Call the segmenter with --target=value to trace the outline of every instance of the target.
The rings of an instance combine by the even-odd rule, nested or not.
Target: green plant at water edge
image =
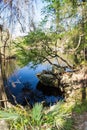
[[[42,117],[43,113],[42,112],[43,107],[42,104],[36,103],[33,108],[32,111],[32,121],[34,122],[31,122],[35,125],[36,125],[40,126],[42,122]]]
[[[5,119],[9,120],[8,122],[10,125],[10,130],[47,130],[49,127],[49,130],[71,130],[73,121],[72,122],[71,116],[72,110],[74,105],[72,104],[68,106],[67,105],[66,103],[60,102],[55,105],[45,109],[46,108],[43,108],[42,104],[36,103],[32,109],[20,107],[21,106],[17,106],[7,110],[1,111],[2,115],[2,117],[0,113],[0,117],[1,119]],[[8,117],[10,118],[5,118]]]
[[[59,104],[58,102],[56,106],[55,104],[55,108],[54,106],[53,110],[49,111],[45,116],[45,122],[43,123],[47,123],[50,124],[51,128],[52,126],[52,130],[55,130],[53,129],[57,130],[56,129],[59,130],[66,130],[67,127],[67,130],[71,130],[72,126],[71,111],[72,113],[73,104],[72,104],[69,106],[67,106],[67,104],[60,102]]]
[[[17,113],[13,112],[13,113],[9,111],[8,113],[8,111],[4,111],[0,110],[0,121],[1,119],[10,120],[8,119],[13,120],[15,120],[19,118],[19,115]]]
[[[11,130],[24,130],[27,126],[27,129],[29,125],[30,127],[29,122],[31,115],[27,112],[30,110],[27,110],[19,106],[15,106],[17,107],[13,107],[7,110],[1,110],[0,113],[0,119],[5,119],[7,122],[8,120],[8,122],[10,129]]]
[[[36,127],[39,128],[42,122],[42,118],[41,120],[43,114],[42,111],[42,104],[40,104],[36,103],[33,108],[34,109],[25,108],[18,106],[12,108],[7,110],[1,110],[0,113],[0,119],[4,119],[8,121],[10,128],[10,130],[14,130],[12,129],[19,130],[23,130],[27,129],[26,130],[30,129],[31,130],[35,130]]]

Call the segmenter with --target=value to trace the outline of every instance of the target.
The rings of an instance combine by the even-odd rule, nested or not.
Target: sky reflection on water
[[[47,70],[51,69],[51,65],[50,67],[49,64],[42,64],[44,65],[40,64],[36,66],[38,67],[34,68],[31,68],[31,66],[29,63],[28,65],[24,67],[19,69],[16,71],[9,77],[8,82],[9,89],[10,93],[16,97],[17,103],[24,105],[28,104],[27,103],[26,101],[27,101],[32,105],[36,102],[40,102],[44,101],[48,104],[51,105],[49,104],[53,104],[61,99],[62,99],[62,97],[58,95],[55,96],[54,93],[51,92],[47,92],[46,93],[46,89],[44,94],[42,87],[44,88],[44,85],[40,84],[40,90],[38,89],[39,81],[36,75],[38,73],[44,71],[42,70]],[[51,90],[50,87],[47,91],[56,91],[54,88]],[[45,86],[45,90],[46,88],[48,86]],[[48,93],[49,93],[51,94],[49,95]]]

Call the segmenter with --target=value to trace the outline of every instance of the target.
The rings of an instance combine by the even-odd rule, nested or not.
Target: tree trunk
[[[85,59],[87,62],[87,48],[85,48]]]
[[[83,5],[82,3],[82,24],[81,22],[82,28],[82,33],[84,34],[82,39],[82,43],[84,46],[83,50],[84,52],[84,61],[87,60],[87,50],[86,43],[87,45],[86,40],[85,38],[86,36],[85,32],[86,34],[86,30],[85,26],[87,26],[87,22],[85,23],[86,16],[86,12],[87,10],[84,3]],[[86,0],[82,0],[82,2],[86,2]]]
[[[2,75],[2,57],[0,53],[0,107],[2,107],[6,108],[7,106],[7,97],[5,91],[3,80]]]

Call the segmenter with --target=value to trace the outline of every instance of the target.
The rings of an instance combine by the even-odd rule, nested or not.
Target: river
[[[51,67],[48,63],[42,64],[40,64],[34,67],[30,67],[32,66],[32,63],[27,64],[26,66],[22,67],[21,68],[16,65],[16,67],[14,67],[12,73],[11,71],[6,81],[5,85],[8,97],[13,104],[20,104],[24,106],[28,104],[30,104],[32,107],[36,102],[40,103],[38,102],[43,102],[47,105],[53,105],[53,104],[58,102],[58,101],[63,99],[63,95],[59,89],[53,87],[45,86],[42,84],[40,82],[36,75],[38,73],[43,71],[44,70],[50,70],[51,68]],[[10,61],[12,62],[7,66],[11,66],[6,68],[11,68],[12,65],[14,65],[14,62]]]

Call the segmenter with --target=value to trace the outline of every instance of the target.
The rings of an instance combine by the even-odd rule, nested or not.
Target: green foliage
[[[85,60],[81,62],[81,65],[86,65],[87,67],[87,61]]]
[[[50,20],[51,22],[49,23],[53,25],[50,26],[50,30],[52,26],[54,29],[55,30],[60,33],[60,31],[61,29],[59,28],[66,28],[68,19],[70,18],[72,21],[75,17],[77,16],[75,16],[77,12],[77,8],[75,7],[77,7],[77,3],[79,3],[75,0],[71,1],[72,0],[61,0],[63,1],[59,0],[41,0],[44,1],[48,4],[42,9],[42,11],[45,16],[43,20],[46,24],[46,20],[48,22],[50,18]],[[68,28],[70,27],[70,29],[73,25],[71,21],[70,24],[69,23]],[[66,24],[65,26],[63,25]],[[63,32],[65,29],[62,31]],[[75,23],[74,24],[75,26]]]
[[[74,109],[73,107],[73,111],[79,114],[81,114],[85,111],[87,111],[87,101],[83,101],[85,102],[80,103],[82,102],[78,102],[76,103]]]
[[[67,105],[61,102],[57,104],[54,108],[54,109],[47,113],[48,114],[44,117],[47,118],[45,120],[45,124],[47,122],[48,123],[53,127],[58,129],[59,130],[61,129],[59,128],[64,129],[65,129],[65,125],[67,121],[69,124],[67,124],[67,126],[70,130],[72,123],[71,124],[72,121],[69,122],[70,119],[71,121],[71,115],[70,117],[73,106],[72,103],[68,108]]]
[[[34,31],[33,33],[33,31],[28,34],[28,36],[25,36],[23,43],[24,41],[24,43],[29,45],[30,44],[38,43],[42,41],[47,39],[47,37],[44,32],[41,31],[41,30],[38,30]]]
[[[44,124],[47,129],[49,127],[50,130],[53,128],[56,128],[60,130],[59,128],[63,128],[63,126],[68,118],[69,119],[70,119],[70,115],[72,108],[72,106],[67,107],[64,103],[58,103],[53,109],[48,112],[47,113],[45,108],[44,110],[42,104],[40,104],[36,103],[33,108],[33,109],[29,110],[31,109],[26,109],[22,108],[19,106],[17,106],[8,110],[7,113],[4,111],[2,111],[2,115],[1,119],[8,119],[10,124],[10,130],[14,130],[13,129],[17,130],[21,130],[25,128],[33,130],[39,128],[37,129],[42,129],[42,127],[44,127]],[[67,129],[70,126],[71,122],[69,122],[69,126],[67,123]],[[9,118],[6,118],[8,114]],[[11,116],[14,115],[14,118]]]
[[[32,109],[20,107],[21,106],[17,106],[7,110],[1,110],[0,113],[0,119],[4,119],[9,121],[7,122],[10,123],[10,130],[14,130],[12,129],[18,130],[22,130],[27,129],[34,130],[38,129],[39,130],[48,130],[49,127],[49,130],[73,130],[74,119],[73,121],[72,116],[72,112],[79,114],[81,114],[85,111],[87,111],[87,101],[85,101],[82,103],[79,101],[75,103],[73,102],[68,103],[60,102],[55,105],[48,108],[43,108],[42,104],[36,103]]]
[[[43,108],[42,104],[40,104],[36,103],[33,108],[32,111],[32,119],[34,124],[37,125],[41,125],[42,121],[42,108]]]
[[[14,112],[12,114],[12,112],[0,110],[0,119],[11,120],[15,120],[20,117],[19,116],[19,115]]]
[[[24,127],[28,127],[31,115],[30,114],[26,111],[28,111],[30,110],[28,108],[27,110],[23,108],[19,107],[21,106],[17,106],[10,109],[12,110],[10,110],[13,114],[13,110],[17,115],[18,113],[18,118],[15,120],[11,120],[10,117],[8,118],[10,119],[9,122],[10,126],[10,130],[14,130],[12,129],[18,130],[22,130],[26,128]]]
[[[84,10],[83,10],[82,6],[80,6],[78,1],[74,0],[51,0],[42,0],[46,2],[47,2],[46,7],[42,11],[45,16],[44,20],[41,22],[44,23],[50,21],[50,25],[52,23],[51,27],[50,28],[50,33],[45,32],[43,27],[43,31],[39,29],[35,30],[37,31],[28,32],[30,33],[21,40],[21,41],[14,43],[16,48],[17,56],[20,60],[20,64],[23,65],[25,65],[32,61],[34,65],[41,63],[45,61],[46,61],[45,57],[51,57],[48,59],[55,57],[52,46],[56,48],[60,48],[65,52],[63,53],[68,53],[69,57],[72,57],[72,62],[73,60],[75,64],[77,64],[81,63],[84,59],[84,48],[86,48],[87,46],[87,34],[87,22],[84,23],[83,20],[85,21],[84,16],[85,18],[85,12],[83,17],[78,11],[80,7],[81,8],[82,8],[83,12],[85,11],[87,5],[86,4],[82,5],[84,6]],[[80,35],[81,37],[81,41],[78,39],[80,39]],[[56,51],[59,53],[62,53],[60,52]],[[80,41],[80,45],[79,42],[79,40]],[[82,4],[81,2],[80,4]],[[50,15],[50,19],[49,17]],[[81,36],[82,34],[83,36]],[[84,35],[83,34],[84,32]],[[58,41],[59,40],[61,41]],[[50,48],[52,49],[49,49]]]
[[[65,123],[62,129],[63,130],[75,130],[73,128],[73,124],[74,122],[72,118],[67,118]]]
[[[29,35],[23,38],[20,44],[19,42],[15,44],[16,43],[13,43],[17,46],[14,46],[18,49],[16,51],[18,59],[20,59],[20,64],[21,62],[24,66],[25,65],[32,61],[34,65],[39,63],[43,62],[44,58],[43,59],[43,55],[44,57],[48,55],[46,53],[45,49],[46,51],[46,45],[47,47],[50,41],[51,43],[52,39],[49,35],[47,35],[43,32],[39,30],[37,30],[37,31],[29,33]]]

